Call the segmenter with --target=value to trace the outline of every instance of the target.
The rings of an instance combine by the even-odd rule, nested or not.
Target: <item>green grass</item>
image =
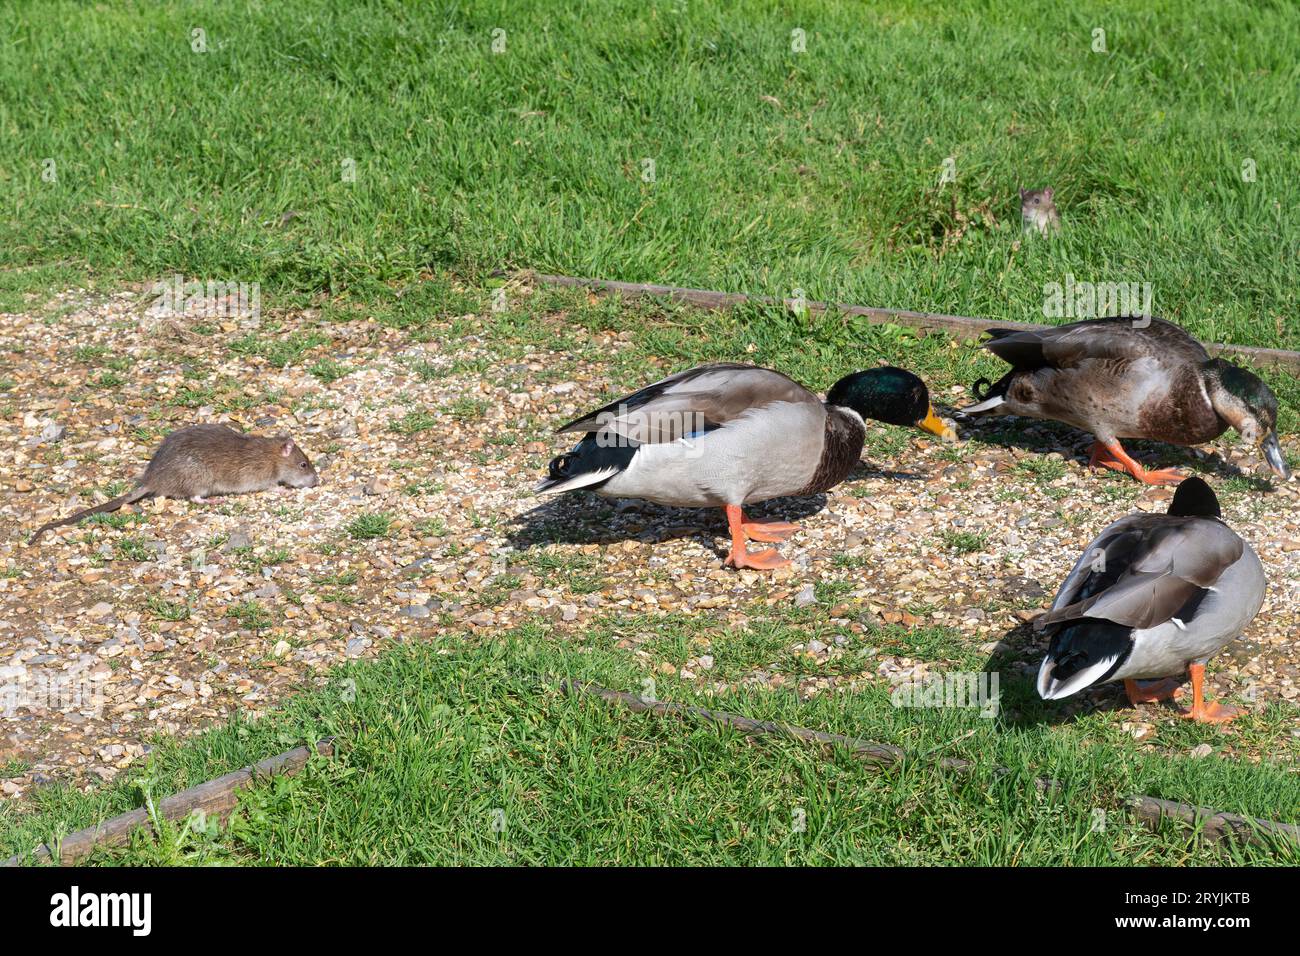
[[[490,404],[484,399],[460,398],[441,409],[442,413],[452,420],[460,422],[468,422],[480,419],[485,416]]]
[[[277,566],[290,560],[291,556],[290,550],[284,547],[277,547],[266,550],[263,554],[257,554],[251,548],[245,549],[236,549],[237,560],[240,568],[250,574],[259,574],[263,568]]]
[[[392,524],[392,517],[386,513],[363,513],[355,518],[347,527],[348,534],[354,539],[363,540],[384,537],[389,534]]]
[[[121,538],[116,543],[116,551],[119,558],[138,562],[147,561],[154,557],[154,553],[140,540],[136,538]]]
[[[496,0],[455,6],[312,1],[87,5],[68,1],[18,4],[0,38],[0,126],[11,146],[0,159],[1,308],[21,304],[23,292],[83,280],[87,262],[103,275],[151,278],[172,274],[263,282],[268,293],[361,289],[449,268],[472,274],[504,266],[759,292],[1017,319],[1039,315],[1045,281],[1151,281],[1157,309],[1209,339],[1300,348],[1295,270],[1300,182],[1292,173],[1300,141],[1300,9],[1288,2],[1186,4],[1170,0],[1005,3],[817,0],[795,8],[754,0],[719,5],[621,0],[565,7],[541,0]],[[1059,240],[1012,245],[1020,237],[1016,185],[1055,185],[1066,228]],[[299,361],[304,341],[270,350],[273,363]],[[1093,28],[1105,28],[1108,54],[1091,52]],[[191,50],[191,29],[206,30],[207,53]],[[954,160],[956,183],[938,184],[947,158]],[[806,31],[806,53],[791,50],[793,29]],[[506,30],[505,52],[492,52],[492,30]],[[1254,160],[1256,181],[1242,181],[1244,161]],[[643,180],[644,159],[655,161],[654,182]]]
[[[328,359],[322,359],[313,364],[308,370],[311,374],[317,378],[324,384],[328,385],[348,375],[351,370],[339,363]]]
[[[188,620],[191,614],[191,608],[184,601],[170,601],[159,595],[153,595],[147,599],[145,606],[150,613],[160,619],[173,622]]]
[[[233,605],[227,610],[227,616],[237,621],[242,627],[255,631],[263,630],[269,627],[274,623],[275,615],[256,600],[249,599]]]
[[[1061,478],[1066,472],[1066,467],[1064,461],[1059,459],[1039,458],[1028,458],[1017,463],[1016,468],[1021,472],[1046,482]]]
[[[874,771],[845,754],[769,737],[759,742],[696,720],[637,715],[588,698],[567,698],[556,689],[560,676],[575,676],[641,692],[646,673],[605,644],[606,632],[557,645],[545,626],[529,624],[482,646],[421,643],[336,673],[327,688],[299,694],[282,709],[255,723],[237,721],[184,745],[161,742],[150,765],[90,795],[59,787],[40,789],[25,808],[0,805],[0,853],[12,852],[111,814],[308,740],[334,735],[340,751],[331,759],[314,759],[299,777],[262,784],[245,797],[232,825],[221,830],[208,821],[168,827],[160,840],[138,833],[132,847],[100,855],[99,862],[135,863],[392,864],[1004,864],[1149,865],[1297,863],[1296,850],[1283,847],[1210,847],[1172,826],[1152,834],[1123,812],[1125,795],[1144,793],[1273,817],[1300,798],[1296,777],[1272,766],[1138,753],[1110,712],[1056,725],[1041,720],[983,719],[971,711],[894,708],[883,687],[802,702],[792,693],[748,690],[708,702],[678,679],[655,674],[659,699],[702,702],[734,712],[900,744],[919,757],[887,772]],[[668,621],[658,639],[707,637],[721,668],[743,668],[819,631],[818,622],[792,615],[746,641],[697,621]],[[938,769],[942,756],[971,756],[979,767],[969,778]],[[1033,706],[1022,688],[1012,687],[1014,706]],[[1041,775],[1059,782],[1045,793],[1032,782]],[[608,628],[641,627],[643,622],[614,619]],[[1105,829],[1093,830],[1096,809],[1106,814]]]
[[[438,416],[429,412],[418,410],[412,410],[401,418],[393,421],[390,427],[399,434],[406,435],[412,435],[438,427],[440,420]]]
[[[262,356],[269,364],[277,368],[284,368],[300,361],[302,357],[314,349],[329,342],[329,338],[323,335],[295,333],[282,339],[267,339],[251,334],[242,337],[231,343],[230,349],[238,354]]]
[[[959,554],[965,554],[977,552],[983,550],[987,544],[989,534],[982,532],[976,532],[945,530],[939,535],[945,547]]]
[[[136,512],[129,513],[118,511],[91,515],[77,524],[84,526],[92,526],[96,525],[118,529],[123,529],[143,522],[147,519],[142,513]],[[124,546],[129,547],[125,541]]]

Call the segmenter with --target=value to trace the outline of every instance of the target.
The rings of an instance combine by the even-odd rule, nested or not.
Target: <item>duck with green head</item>
[[[1276,432],[1278,403],[1270,388],[1253,373],[1219,358],[1211,359],[1204,347],[1180,327],[1158,318],[1133,316],[1095,319],[1039,330],[988,329],[992,339],[983,346],[1012,365],[1011,369],[998,383],[977,382],[974,389],[978,402],[962,410],[969,415],[1006,414],[1061,421],[1087,431],[1094,435],[1090,464],[1125,472],[1147,484],[1176,484],[1185,477],[1174,469],[1147,470],[1124,451],[1119,439],[1149,439],[1187,446],[1212,441],[1231,427],[1249,444],[1259,446],[1269,467],[1285,481],[1290,475]]]
[[[799,528],[790,523],[754,521],[745,517],[743,506],[777,497],[811,495],[824,492],[846,478],[861,455],[866,433],[865,419],[920,428],[950,440],[956,433],[935,415],[925,384],[914,373],[886,366],[854,373],[836,382],[824,400],[780,372],[750,365],[725,363],[704,366],[677,373],[566,424],[557,431],[584,433],[574,449],[551,460],[547,477],[534,489],[541,494],[586,489],[608,497],[640,498],[668,506],[723,508],[732,541],[727,563],[738,568],[774,569],[790,563],[774,549],[748,553],[745,540],[773,543],[786,539]]]

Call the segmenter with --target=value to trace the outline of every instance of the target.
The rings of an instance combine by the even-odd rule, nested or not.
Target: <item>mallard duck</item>
[[[1174,484],[1184,477],[1174,469],[1147,470],[1123,451],[1120,438],[1144,438],[1188,446],[1212,440],[1233,426],[1246,441],[1259,444],[1269,466],[1284,480],[1290,477],[1276,434],[1278,403],[1269,387],[1254,374],[1219,358],[1211,359],[1200,343],[1174,324],[1156,318],[1114,317],[1083,321],[1041,330],[1017,331],[993,328],[986,331],[994,338],[983,346],[1014,366],[996,385],[980,379],[973,388],[978,403],[961,410],[968,414],[1010,414],[1061,421],[1094,434],[1089,467],[1101,466],[1128,473],[1147,484]]]
[[[1266,582],[1260,561],[1251,547],[1222,521],[1218,500],[1207,483],[1193,476],[1180,483],[1167,514],[1138,513],[1116,520],[1088,545],[1062,585],[1049,612],[1035,620],[1035,630],[1050,636],[1049,650],[1038,672],[1037,689],[1043,699],[1058,699],[1103,682],[1123,680],[1130,703],[1179,697],[1184,676],[1191,674],[1193,705],[1184,715],[1200,721],[1221,722],[1237,716],[1234,708],[1204,701],[1202,686],[1206,661],[1243,631],[1261,607]],[[1159,679],[1143,685],[1141,679]]]
[[[785,540],[799,528],[791,523],[751,521],[744,516],[743,506],[775,497],[814,495],[841,483],[861,456],[865,435],[864,419],[914,426],[947,439],[955,438],[954,431],[934,414],[926,385],[914,373],[888,366],[854,373],[837,381],[824,400],[780,372],[744,364],[705,365],[675,374],[564,425],[557,431],[586,433],[574,448],[550,461],[548,476],[534,490],[541,494],[586,489],[608,497],[640,498],[668,506],[723,508],[732,541],[727,563],[738,568],[774,569],[790,563],[774,549],[747,553],[745,539],[773,543]]]

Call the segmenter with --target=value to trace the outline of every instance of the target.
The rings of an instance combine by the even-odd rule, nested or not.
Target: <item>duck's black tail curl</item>
[[[573,476],[568,471],[569,466],[575,457],[574,453],[570,452],[557,456],[550,460],[548,467],[548,476],[550,480],[557,481],[564,480]]]
[[[1012,370],[996,383],[990,383],[988,379],[981,378],[971,385],[972,394],[976,400],[975,404],[965,407],[962,411],[967,414],[979,414],[991,411],[1002,404],[1016,370]]]
[[[580,457],[575,450],[552,458],[548,464],[547,475],[533,490],[538,493],[550,490],[560,484],[576,477],[584,470],[580,467]]]
[[[639,446],[633,443],[617,444],[605,444],[598,441],[596,433],[589,433],[569,452],[555,457],[549,462],[547,477],[533,489],[537,493],[584,488],[594,490],[605,484],[609,479],[629,466]]]
[[[1015,372],[1013,369],[995,383],[991,383],[988,379],[982,377],[972,384],[971,391],[974,398],[981,403],[991,398],[1005,396]]]

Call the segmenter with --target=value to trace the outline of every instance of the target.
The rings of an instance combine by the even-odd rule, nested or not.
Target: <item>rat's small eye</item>
[[[304,469],[310,468],[309,467],[309,463],[305,460],[300,463],[300,467]]]

